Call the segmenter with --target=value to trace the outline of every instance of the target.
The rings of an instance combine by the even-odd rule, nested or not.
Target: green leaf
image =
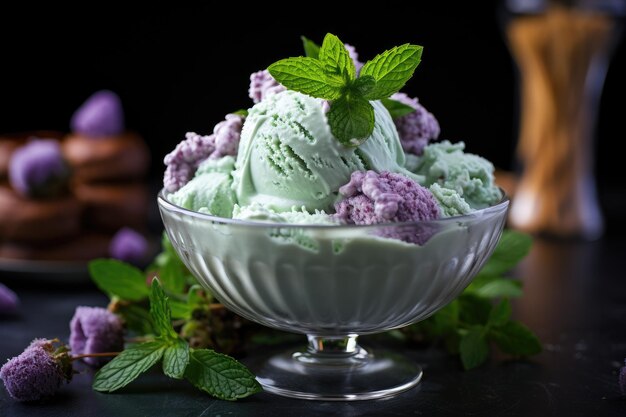
[[[120,315],[124,319],[125,327],[129,330],[134,332],[140,335],[153,334],[154,330],[152,317],[147,309],[141,306],[134,304],[127,305],[121,304],[117,308],[116,313]]]
[[[146,283],[146,279],[142,271],[130,265],[120,261],[112,259],[96,259],[89,263],[88,268],[92,279],[99,289],[108,294],[110,297],[115,296],[123,300],[138,301],[148,296],[150,291]]]
[[[392,118],[396,119],[417,111],[414,108],[399,101],[388,98],[380,99],[382,103],[389,112]]]
[[[387,98],[394,93],[400,90],[411,77],[416,68],[420,63],[423,47],[415,45],[405,44],[386,51],[378,55],[374,58],[366,63],[361,69],[360,76],[371,75],[376,81],[376,86],[365,98],[369,100],[374,100]]]
[[[369,92],[375,87],[376,83],[373,77],[369,76],[362,76],[351,82],[349,88],[353,91],[355,91],[358,95],[363,96]]]
[[[248,115],[248,110],[246,109],[240,109],[231,113],[237,115],[244,117],[247,117]]]
[[[501,326],[507,323],[510,318],[512,311],[511,306],[509,301],[505,299],[499,303],[493,306],[489,315],[488,321],[488,325],[496,327]]]
[[[125,386],[134,380],[142,373],[146,371],[161,359],[166,348],[164,341],[152,341],[135,345],[126,349],[97,372],[94,378],[93,387],[94,390],[104,392],[111,392],[116,390]]]
[[[343,84],[327,77],[322,64],[319,60],[305,57],[298,57],[284,59],[274,63],[267,68],[270,74],[281,84],[287,88],[296,91],[315,97],[331,100],[336,100],[341,96]]]
[[[343,145],[354,147],[358,146],[366,140],[371,134],[373,130],[375,117],[372,105],[365,99],[357,95],[351,95],[349,96],[343,96],[339,99],[333,102],[327,115],[330,127],[333,134]]]
[[[430,329],[435,335],[440,336],[446,333],[455,332],[456,328],[458,324],[460,309],[458,300],[454,300],[436,313],[431,318],[434,326]]]
[[[164,287],[169,291],[173,293],[180,294],[184,292],[187,278],[185,269],[181,263],[177,262],[173,259],[169,259],[159,270],[159,279]]]
[[[309,39],[304,36],[301,36],[301,38],[306,57],[317,59],[319,58],[320,48],[320,46],[316,44],[316,43]]]
[[[178,301],[178,300],[169,299],[168,301],[171,311],[171,318],[176,319],[187,319],[191,318],[192,310],[187,302]]]
[[[189,362],[190,355],[188,343],[180,338],[177,338],[172,345],[168,346],[164,353],[163,360],[163,371],[165,375],[176,379],[180,379],[184,376],[185,370]]]
[[[339,80],[343,80],[345,84],[350,81],[355,79],[356,73],[354,63],[351,58],[342,41],[336,36],[328,32],[324,38],[321,48],[319,51],[319,60],[322,64],[325,72],[327,76],[335,77]]]
[[[512,279],[498,278],[474,290],[475,294],[481,297],[488,298],[511,297],[511,298],[520,297],[522,294],[522,285],[520,281],[510,280]]]
[[[487,323],[492,307],[492,305],[490,301],[472,294],[463,293],[458,299],[460,310],[459,316],[461,321],[471,325],[482,325]]]
[[[185,372],[185,378],[189,380],[193,385],[217,398],[227,400],[234,400],[238,398],[243,398],[255,393],[260,392],[262,389],[252,373],[244,366],[229,356],[217,353],[211,350],[205,349],[191,350],[190,361]]]
[[[490,258],[480,272],[479,275],[496,276],[500,276],[514,267],[528,254],[532,245],[532,238],[528,235],[521,232],[509,230],[505,230],[502,235],[499,242]]]
[[[480,326],[472,327],[461,339],[460,344],[460,354],[464,369],[467,370],[475,368],[484,363],[488,356],[489,352],[488,345],[486,341],[484,327]]]
[[[177,338],[177,335],[172,326],[171,321],[171,311],[168,303],[168,299],[165,294],[158,280],[153,278],[152,285],[152,290],[150,294],[150,314],[153,320],[155,329],[158,335],[168,340],[172,340]]]
[[[510,321],[500,327],[496,328],[491,328],[489,332],[489,338],[494,341],[499,348],[505,353],[522,356],[530,356],[540,353],[542,349],[541,343],[537,337],[524,325],[516,321]]]

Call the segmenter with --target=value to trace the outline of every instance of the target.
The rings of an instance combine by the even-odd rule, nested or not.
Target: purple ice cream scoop
[[[391,96],[391,99],[398,101],[415,109],[415,111],[394,120],[401,142],[403,148],[405,152],[417,155],[421,155],[425,146],[432,140],[437,139],[440,133],[440,126],[433,114],[429,112],[419,103],[417,98],[411,98],[403,93],[396,93]]]
[[[117,135],[122,133],[125,129],[123,108],[119,96],[113,92],[108,90],[102,90],[95,93],[86,100],[81,107],[79,107],[73,115],[70,124],[73,132],[82,134],[91,138],[99,138]]]
[[[427,220],[433,220],[439,218],[440,210],[434,197],[430,191],[411,179],[400,174],[384,171],[379,174],[373,171],[354,171],[351,176],[350,182],[339,189],[339,193],[346,198],[335,204],[336,218],[346,224],[368,225],[395,222],[411,222]],[[400,239],[412,243],[423,244],[434,232],[429,225],[411,225],[402,230],[392,227],[387,230],[379,231],[382,236]]]
[[[230,155],[235,157],[238,148],[244,117],[236,114],[227,114],[225,120],[214,126],[214,134],[207,136],[202,136],[192,132],[186,133],[186,139],[178,144],[176,148],[163,159],[166,169],[164,176],[164,188],[170,192],[175,192],[191,180],[200,164],[205,160],[211,158],[215,159]]]
[[[9,162],[9,180],[14,190],[25,197],[47,197],[56,195],[65,190],[70,173],[68,166],[63,157],[59,142],[53,139],[35,139],[20,147],[13,153]]]
[[[271,75],[267,69],[250,74],[250,79],[249,96],[255,104],[258,103],[270,95],[286,90],[286,88],[277,82]]]

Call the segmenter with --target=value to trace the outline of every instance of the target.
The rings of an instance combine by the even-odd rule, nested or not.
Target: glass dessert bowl
[[[388,397],[417,385],[422,377],[422,370],[418,365],[392,352],[365,350],[358,345],[356,337],[405,326],[427,318],[459,295],[481,268],[497,244],[505,222],[509,201],[506,196],[497,204],[466,215],[427,221],[367,225],[298,225],[245,221],[218,217],[185,209],[168,201],[166,192],[162,191],[157,200],[166,231],[179,256],[203,286],[209,289],[225,306],[246,319],[277,329],[308,335],[308,346],[302,351],[290,351],[271,356],[254,371],[266,391],[289,397],[323,400],[361,400]]]

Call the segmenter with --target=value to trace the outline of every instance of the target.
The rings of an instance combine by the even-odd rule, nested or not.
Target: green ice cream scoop
[[[458,196],[436,187],[431,189],[436,196],[441,205],[445,215],[455,215],[467,213],[467,207],[458,199],[459,195],[473,209],[481,209],[497,203],[502,197],[500,190],[494,183],[494,167],[489,161],[479,156],[463,152],[465,145],[462,141],[454,144],[447,141],[425,146],[423,154],[412,168],[415,173],[424,176],[422,184],[428,187],[437,184],[442,188],[455,191]]]
[[[258,203],[278,212],[291,211],[292,207],[304,207],[309,211],[330,209],[337,198],[338,188],[349,182],[351,173],[357,170],[393,171],[417,178],[404,168],[405,156],[394,124],[388,112],[380,102],[372,102],[375,113],[375,126],[372,134],[360,147],[346,147],[337,141],[331,133],[322,101],[293,91],[286,91],[273,95],[257,104],[250,110],[242,131],[233,185],[239,204],[243,206]]]

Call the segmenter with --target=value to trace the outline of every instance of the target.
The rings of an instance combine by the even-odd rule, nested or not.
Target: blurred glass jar
[[[621,18],[626,10],[626,0],[580,0],[576,1],[524,0],[506,0],[504,18],[505,32],[509,47],[520,71],[520,96],[521,100],[517,157],[523,168],[512,203],[509,220],[514,227],[533,233],[563,237],[598,238],[603,231],[603,221],[597,198],[593,169],[594,157],[594,133],[600,97],[611,52],[621,30]]]

